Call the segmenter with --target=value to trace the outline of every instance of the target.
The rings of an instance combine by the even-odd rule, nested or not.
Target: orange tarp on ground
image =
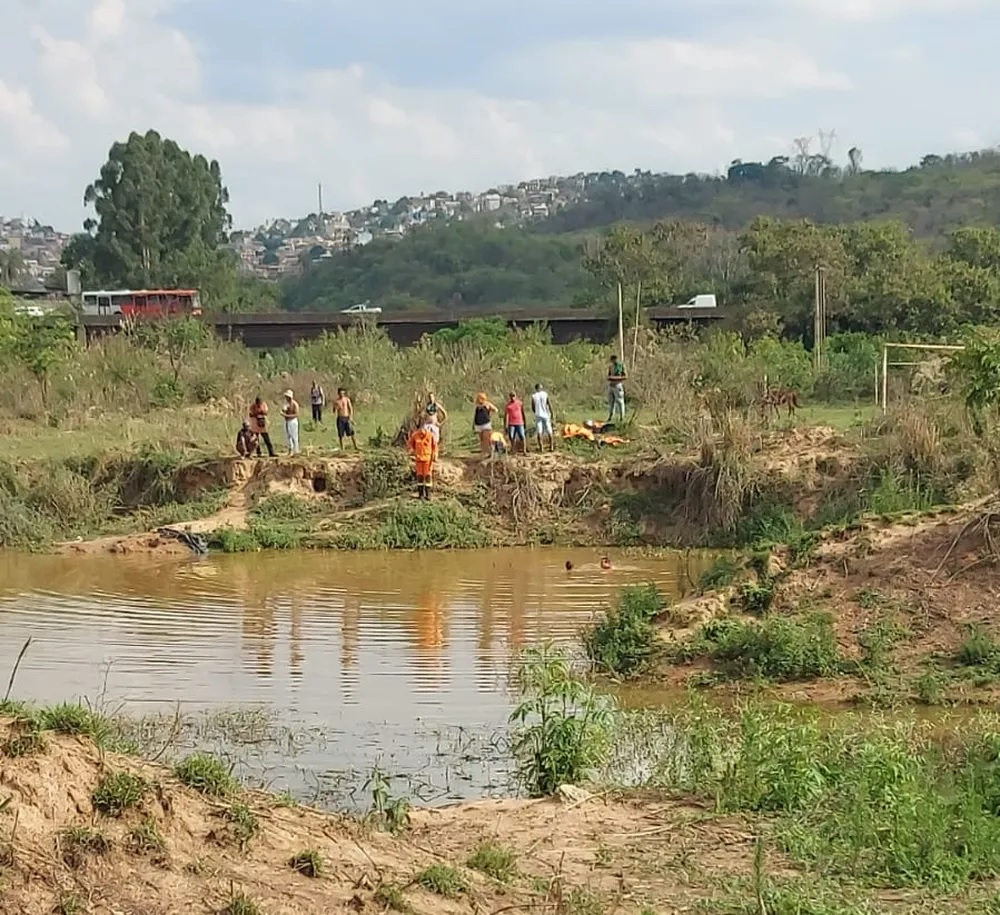
[[[608,445],[615,446],[627,443],[627,439],[617,436],[611,435],[601,436],[585,426],[576,424],[565,424],[562,429],[561,434],[563,439],[572,439],[577,438],[603,445]]]

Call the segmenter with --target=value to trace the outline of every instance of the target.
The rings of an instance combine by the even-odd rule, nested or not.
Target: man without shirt
[[[358,450],[353,422],[353,403],[346,390],[341,387],[338,391],[338,397],[335,404],[337,415],[336,421],[340,450],[344,451],[344,438],[350,438],[356,451]]]

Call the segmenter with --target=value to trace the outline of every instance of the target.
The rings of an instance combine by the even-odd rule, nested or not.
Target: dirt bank
[[[100,750],[86,738],[45,733],[43,746],[25,742],[26,730],[9,720],[0,721],[0,912],[22,915],[164,915],[177,912],[285,915],[343,911],[410,911],[420,913],[527,911],[602,912],[678,911],[710,892],[712,884],[751,871],[753,851],[748,827],[734,819],[705,820],[705,812],[697,807],[651,800],[613,800],[606,796],[559,801],[488,801],[411,814],[411,826],[396,837],[359,822],[299,806],[288,806],[266,794],[242,792],[229,797],[208,797],[184,785],[166,768]],[[471,854],[483,840],[499,845],[512,857],[512,871],[504,883],[466,866]],[[296,872],[289,862],[305,851],[317,852],[321,871],[315,878]],[[108,797],[125,798],[107,788],[116,782],[137,786],[126,809],[108,808]],[[442,894],[448,880],[456,882],[454,899]],[[700,874],[697,884],[683,878],[694,871]]]
[[[719,503],[732,497],[712,484],[718,471],[711,455],[649,453],[620,459],[611,449],[594,453],[567,448],[557,452],[485,461],[473,456],[446,456],[437,464],[435,499],[458,501],[483,525],[491,542],[501,545],[552,543],[634,546],[700,546],[718,536]],[[391,506],[413,500],[409,466],[402,453],[382,451],[331,457],[307,457],[245,460],[225,458],[192,464],[179,469],[175,488],[192,506],[204,505],[204,495],[224,490],[223,507],[205,516],[194,509],[173,526],[203,533],[226,529],[238,531],[254,526],[254,507],[274,495],[294,496],[309,508],[313,546],[336,538],[338,531],[379,523]],[[775,432],[754,443],[751,459],[757,479],[746,491],[757,498],[780,498],[805,515],[813,514],[826,491],[846,484],[857,456],[851,445],[831,429],[822,427]],[[68,553],[185,552],[184,546],[170,538],[143,531],[134,534],[58,544],[58,550]]]
[[[661,634],[672,646],[691,638],[699,624],[711,619],[733,618],[755,623],[760,617],[745,614],[744,587],[768,587],[774,592],[764,619],[800,619],[812,613],[829,613],[839,653],[849,669],[852,661],[862,668],[848,675],[784,684],[774,688],[785,696],[818,701],[864,698],[878,692],[885,701],[956,702],[988,702],[1000,697],[1000,625],[995,614],[1000,587],[1000,504],[988,499],[958,509],[913,515],[892,521],[874,519],[848,531],[827,535],[803,557],[793,558],[785,548],[774,551],[762,571],[760,558],[748,564],[728,586],[679,604],[662,623]],[[675,684],[701,678],[713,665],[698,659],[690,664],[670,664],[659,673]]]

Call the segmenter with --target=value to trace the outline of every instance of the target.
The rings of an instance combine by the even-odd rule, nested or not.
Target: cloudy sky
[[[868,167],[907,164],[924,154],[1000,144],[1000,108],[991,102],[991,90],[1000,83],[999,0],[402,0],[3,0],[4,26],[0,62],[0,214],[32,216],[66,230],[76,229],[85,215],[81,196],[114,140],[151,127],[221,162],[238,226],[314,210],[317,182],[323,182],[325,208],[350,208],[384,197],[444,189],[480,190],[498,182],[602,168],[716,172],[735,158],[753,159],[788,152],[795,137],[836,130],[835,158],[857,144]]]

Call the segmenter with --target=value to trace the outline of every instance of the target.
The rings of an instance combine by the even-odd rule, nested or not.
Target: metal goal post
[[[940,352],[955,352],[964,350],[964,346],[956,345],[898,343],[884,343],[882,349],[881,366],[877,363],[875,367],[875,406],[881,406],[883,414],[887,412],[888,388],[888,371],[890,367],[912,367],[919,366],[921,362],[905,361],[890,361],[890,354],[892,350]]]

